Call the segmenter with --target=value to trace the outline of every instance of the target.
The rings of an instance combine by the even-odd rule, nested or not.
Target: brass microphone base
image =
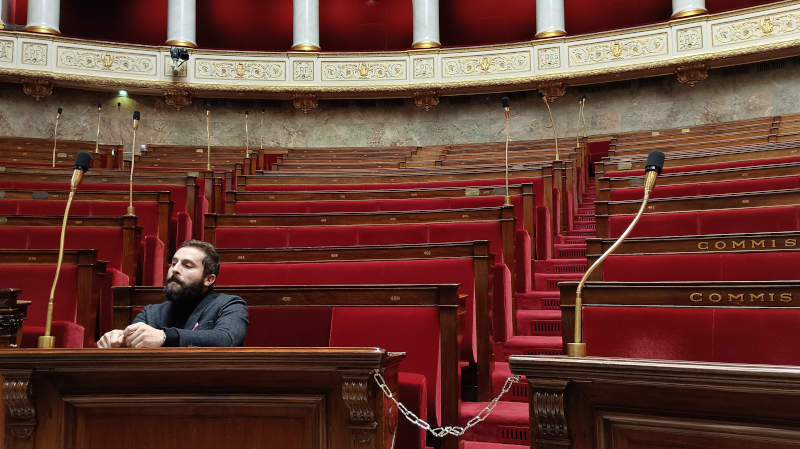
[[[40,336],[38,340],[38,348],[45,349],[51,349],[55,348],[55,337],[53,336]]]
[[[567,355],[570,357],[580,357],[578,358],[586,357],[586,343],[567,343]]]
[[[134,216],[135,214],[135,208],[132,206],[128,206],[126,215],[130,216]]]
[[[504,205],[512,205],[510,196],[505,196],[505,200]]]

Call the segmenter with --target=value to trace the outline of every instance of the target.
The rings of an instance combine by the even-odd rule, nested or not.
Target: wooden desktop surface
[[[0,373],[4,377],[3,394],[5,405],[5,449],[26,448],[181,448],[192,449],[233,447],[248,448],[263,447],[317,449],[330,448],[390,448],[398,417],[396,407],[378,388],[372,373],[381,372],[392,391],[397,392],[397,367],[404,354],[388,352],[375,348],[162,348],[145,350],[114,349],[0,350]]]

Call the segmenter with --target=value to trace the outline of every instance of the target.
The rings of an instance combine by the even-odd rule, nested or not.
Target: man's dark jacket
[[[167,336],[164,346],[197,347],[222,347],[243,346],[248,328],[248,311],[245,301],[239,297],[215,292],[211,290],[188,315],[185,323],[175,323],[181,319],[176,316],[180,315],[180,306],[171,301],[166,301],[160,304],[148,305],[134,318],[134,323],[143,322],[154,328],[164,330]]]

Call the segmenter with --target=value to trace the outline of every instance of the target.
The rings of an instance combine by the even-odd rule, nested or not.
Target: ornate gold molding
[[[534,36],[534,39],[544,39],[548,38],[565,36],[567,34],[566,31],[560,30],[549,30],[551,31],[546,31],[539,33]]]
[[[419,41],[421,42],[414,43],[411,47],[411,49],[419,49],[440,48],[441,44],[437,42],[431,41]]]
[[[425,108],[426,112],[432,107],[438,105],[440,96],[437,91],[418,91],[413,93],[413,97],[415,101],[415,104],[419,107]]]
[[[318,46],[309,44],[299,44],[291,47],[292,52],[293,51],[310,52],[320,52],[321,50],[322,49]]]
[[[149,76],[156,75],[157,60],[155,54],[150,55],[112,52],[71,47],[62,47],[58,46],[56,53],[57,58],[56,67],[101,72],[116,72]]]
[[[621,61],[646,57],[665,55],[669,52],[668,43],[668,34],[664,32],[651,35],[634,37],[602,42],[595,42],[568,47],[569,63],[570,67],[608,62]]]
[[[474,55],[463,57],[448,57],[442,58],[442,77],[453,77],[466,76],[476,74],[496,74],[520,72],[530,70],[530,62],[531,58],[529,50],[524,52],[502,53],[495,53],[483,55]]]
[[[56,36],[61,36],[60,31],[48,27],[40,26],[26,26],[23,31],[44,34],[48,34]]]
[[[184,107],[192,103],[193,93],[189,91],[177,89],[168,89],[164,91],[165,100],[167,104],[174,107],[178,110],[180,110]]]
[[[183,40],[169,40],[164,43],[164,45],[169,46],[176,46],[180,47],[197,48],[197,44],[189,41]]]
[[[400,60],[386,60],[384,61],[340,62],[322,62],[322,70],[323,80],[355,81],[362,80],[406,80],[406,61]]]
[[[731,22],[711,24],[711,30],[712,46],[722,46],[744,41],[750,41],[771,38],[791,34],[800,34],[800,11],[795,11],[771,14]]]
[[[13,62],[14,50],[14,41],[10,40],[0,40],[0,62]]]
[[[707,78],[709,67],[704,63],[697,63],[678,67],[677,67],[675,71],[678,81],[684,84],[689,84],[692,88],[701,81]]]
[[[40,65],[47,66],[48,45],[42,43],[22,42],[22,63],[29,65]]]
[[[677,12],[670,17],[671,20],[679,19],[689,17],[701,15],[709,13],[706,9],[698,8],[692,8],[694,9],[689,9]]]
[[[547,82],[538,84],[537,89],[542,90],[545,94],[550,103],[553,103],[556,99],[565,95],[565,90],[567,86],[563,82],[557,81],[549,81]]]
[[[300,109],[306,114],[311,110],[317,107],[319,98],[315,95],[310,93],[297,93],[291,96],[295,108]]]
[[[194,63],[196,78],[209,79],[258,80],[256,81],[286,80],[286,62],[282,60],[272,61],[268,60],[264,61],[250,60],[228,60],[196,59]]]
[[[47,96],[51,95],[54,86],[53,83],[45,79],[30,79],[26,78],[19,81],[23,86],[24,93],[33,97],[37,101],[38,101]]]

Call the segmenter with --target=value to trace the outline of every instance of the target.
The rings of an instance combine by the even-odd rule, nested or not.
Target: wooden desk
[[[372,373],[380,370],[392,391],[397,392],[396,378],[398,364],[405,355],[374,348],[261,348],[163,349],[145,350],[0,350],[0,374],[4,375],[3,397],[7,410],[5,416],[5,449],[28,448],[184,448],[188,449],[249,448],[390,448],[398,417],[396,406],[378,389]]]
[[[734,364],[614,358],[572,358],[561,356],[510,356],[510,369],[514,374],[526,376],[529,388],[531,447],[542,449],[604,449],[608,448],[649,449],[683,448],[770,449],[797,448],[800,440],[800,367],[792,366]]]
[[[22,290],[14,288],[0,288],[0,349],[15,348],[21,346],[22,334],[22,323],[27,317],[27,309],[31,301],[23,301],[16,299]]]

